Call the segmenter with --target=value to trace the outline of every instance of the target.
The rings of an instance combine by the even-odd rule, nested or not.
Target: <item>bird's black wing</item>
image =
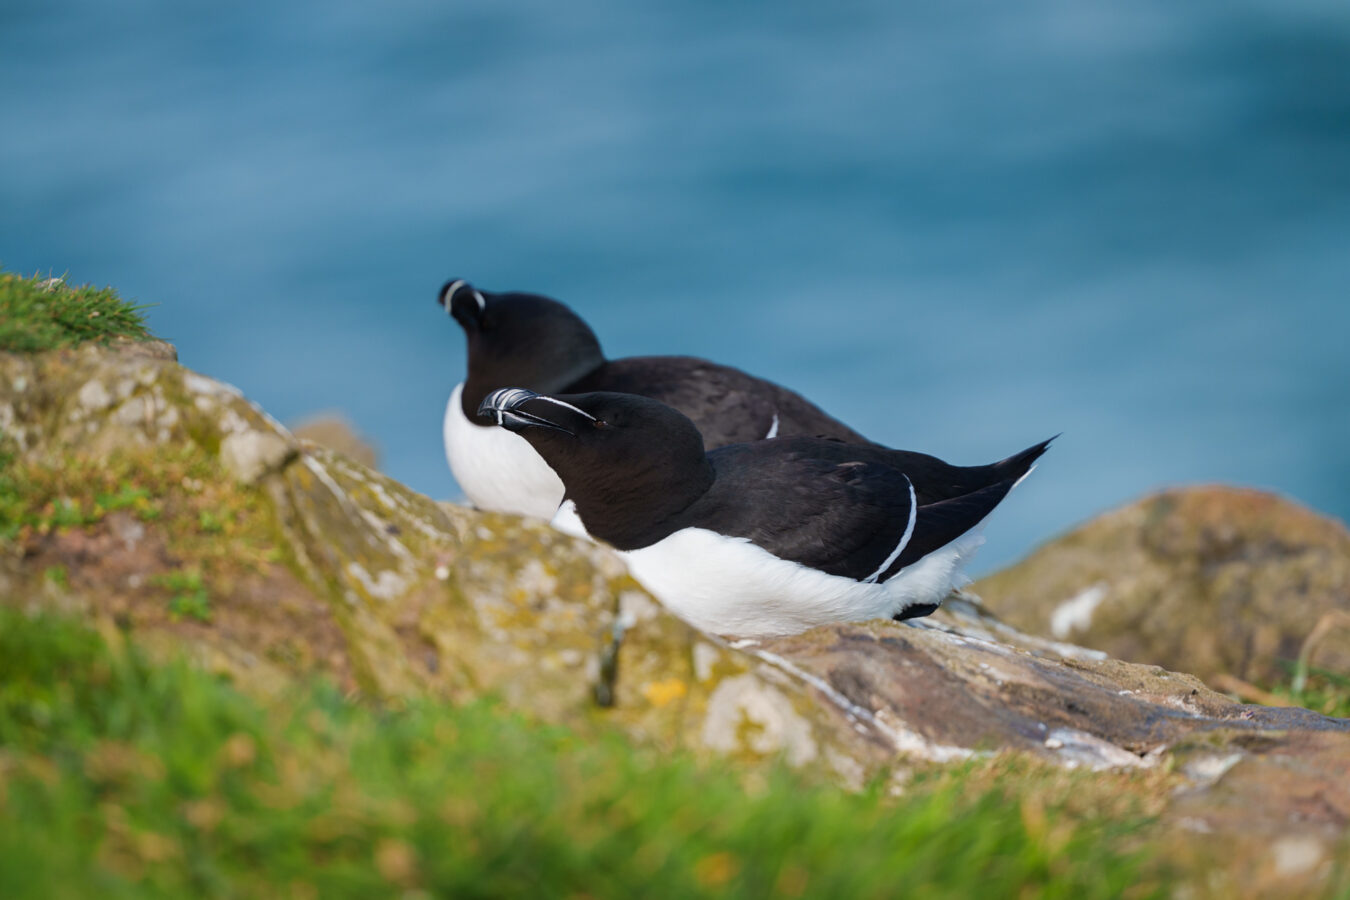
[[[725,535],[746,538],[776,556],[829,573],[859,580],[877,580],[913,523],[917,526],[912,485],[903,471],[874,462],[825,460],[790,451],[791,441],[778,448],[778,442],[760,442],[723,448],[709,455],[718,474],[713,487],[690,513],[692,523]]]
[[[885,581],[906,567],[959,538],[980,523],[1001,502],[1016,483],[1017,479],[1007,479],[968,494],[920,506],[917,513],[915,528],[910,540],[896,559],[887,566],[878,580]]]

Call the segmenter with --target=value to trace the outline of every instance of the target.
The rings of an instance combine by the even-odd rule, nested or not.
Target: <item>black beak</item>
[[[486,300],[483,294],[464,279],[455,279],[445,283],[438,296],[438,303],[459,322],[467,326],[469,322],[476,322],[486,306]]]
[[[559,431],[574,436],[575,432],[547,416],[556,411],[559,419],[570,410],[572,415],[582,412],[566,404],[558,405],[558,401],[521,388],[505,388],[494,391],[487,395],[478,408],[479,417],[492,419],[494,423],[515,433],[531,427],[540,427]],[[523,409],[524,404],[530,404],[531,410]]]

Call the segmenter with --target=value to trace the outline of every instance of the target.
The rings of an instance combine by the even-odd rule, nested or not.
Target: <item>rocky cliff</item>
[[[177,365],[169,347],[134,345],[0,356],[0,422],[7,444],[0,601],[23,608],[61,610],[169,653],[184,652],[263,697],[303,675],[328,675],[351,693],[385,698],[427,694],[461,700],[489,694],[547,721],[621,729],[637,742],[729,757],[750,766],[774,758],[854,787],[876,776],[1007,752],[1026,753],[1067,767],[1159,772],[1167,799],[1156,827],[1177,865],[1203,871],[1209,888],[1256,894],[1322,890],[1350,819],[1350,722],[1301,709],[1241,705],[1186,674],[1120,661],[1059,639],[1031,637],[989,615],[974,596],[955,596],[930,620],[831,626],[783,639],[746,641],[701,634],[667,613],[630,579],[614,555],[529,521],[435,503],[343,456],[297,439],[232,388]],[[1260,618],[1231,613],[1216,644],[1263,641]],[[1219,566],[1205,544],[1189,548],[1164,533],[1148,545],[1195,557],[1187,578]],[[1275,577],[1259,557],[1223,581]],[[1073,590],[1086,590],[1106,576],[1086,565]],[[1142,550],[1108,540],[1129,570]],[[1271,537],[1277,549],[1310,540],[1297,530]],[[1346,566],[1350,552],[1329,546],[1326,564]],[[1191,515],[1173,504],[1149,521]],[[1013,589],[996,578],[987,589],[1005,599]],[[1031,608],[1030,586],[1007,608]],[[1048,608],[1070,588],[1044,589]]]

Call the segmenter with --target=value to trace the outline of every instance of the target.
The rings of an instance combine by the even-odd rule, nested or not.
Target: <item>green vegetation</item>
[[[71,456],[58,467],[20,461],[0,450],[0,541],[25,542],[57,532],[98,525],[112,512],[127,511],[143,522],[157,522],[175,555],[199,564],[199,575],[210,575],[223,568],[260,569],[264,561],[276,561],[275,537],[265,504],[255,491],[235,484],[220,474],[218,463],[200,448],[190,444],[181,447],[119,451],[102,458]]]
[[[1300,674],[1296,663],[1290,662],[1288,666],[1292,673],[1289,681],[1275,686],[1272,690],[1273,694],[1294,704],[1306,707],[1329,716],[1350,718],[1350,676],[1313,666]]]
[[[134,305],[122,300],[112,288],[70,287],[59,278],[35,276],[27,278],[0,270],[0,351],[19,352],[34,352],[72,346],[87,341],[107,342],[115,338],[146,340],[152,337],[144,321],[143,310],[148,307]]]
[[[13,539],[24,533],[48,534],[52,531],[96,524],[109,512],[129,508],[144,520],[153,520],[160,512],[145,490],[133,487],[128,481],[122,480],[115,494],[102,491],[87,496],[44,496],[41,502],[34,502],[34,479],[25,476],[33,470],[28,467],[11,468],[13,457],[0,453],[0,539]]]
[[[209,594],[203,582],[200,570],[194,568],[176,571],[152,578],[152,583],[168,589],[174,595],[170,601],[169,608],[173,618],[190,617],[204,622],[210,620]]]
[[[1331,717],[1350,718],[1350,675],[1309,665],[1305,656],[1297,660],[1284,659],[1277,661],[1287,674],[1268,688],[1252,684],[1231,676],[1219,676],[1215,678],[1216,685],[1224,689],[1235,700],[1271,706],[1301,706]]]
[[[913,780],[898,798],[881,783],[856,796],[775,769],[750,789],[724,770],[632,745],[605,731],[588,737],[538,724],[483,701],[459,708],[422,700],[394,710],[350,703],[328,688],[314,687],[264,708],[219,680],[181,663],[152,664],[119,636],[114,642],[66,621],[0,610],[0,897],[244,896],[364,897],[423,891],[455,897],[806,896],[869,897],[990,896],[1106,897],[1158,895],[1164,887],[1147,875],[1140,829],[1149,822],[1123,785],[1100,781],[1141,777],[1076,775],[1024,760],[998,759]]]

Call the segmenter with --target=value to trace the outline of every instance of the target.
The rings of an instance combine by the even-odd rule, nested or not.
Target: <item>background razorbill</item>
[[[813,435],[866,444],[866,439],[791,390],[732,368],[696,358],[677,356],[643,357],[607,360],[593,331],[578,315],[558,301],[529,293],[491,293],[474,287],[463,280],[452,280],[442,288],[438,301],[464,330],[468,348],[467,378],[454,389],[446,410],[443,429],[447,459],[461,488],[475,507],[551,518],[564,494],[556,474],[517,436],[477,421],[476,410],[490,391],[505,387],[522,387],[545,393],[620,392],[652,397],[681,411],[696,423],[707,448],[771,437]]]
[[[623,554],[633,575],[676,614],[703,630],[748,636],[793,633],[821,623],[887,617],[908,618],[930,614],[961,578],[960,568],[982,541],[978,526],[1047,449],[1048,440],[992,465],[958,468],[929,455],[807,437],[740,443],[706,452],[696,426],[682,413],[649,398],[605,392],[547,397],[524,389],[501,389],[486,396],[479,413],[487,420],[523,437],[562,479],[566,498],[553,522],[560,529],[604,540]]]

